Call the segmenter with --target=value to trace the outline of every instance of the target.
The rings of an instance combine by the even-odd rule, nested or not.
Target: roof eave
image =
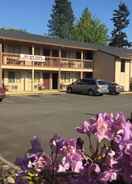
[[[28,40],[19,38],[14,38],[8,37],[0,36],[0,39],[5,40],[14,41],[23,42],[35,44],[46,45],[60,47],[71,48],[76,49],[91,50],[95,51],[98,49],[87,47],[88,48],[85,47],[73,46],[66,44],[68,45],[63,44],[59,44],[58,42],[58,44],[49,42],[44,42],[32,40]]]
[[[108,52],[100,49],[97,51],[100,51],[109,55],[114,56],[112,57],[117,57],[121,59],[131,60],[131,58],[129,57],[124,56],[124,57],[114,54]]]

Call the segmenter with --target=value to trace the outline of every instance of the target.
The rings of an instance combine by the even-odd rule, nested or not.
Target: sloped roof
[[[99,47],[98,50],[99,50],[106,53],[123,59],[128,59],[132,58],[132,49],[120,48],[116,47],[112,47],[106,46],[108,47]]]
[[[95,44],[86,43],[82,42],[71,41],[67,40],[59,39],[56,38],[56,39],[48,37],[41,35],[34,34],[19,30],[9,29],[0,29],[0,39],[4,39],[15,40],[29,42],[41,44],[45,44],[59,46],[69,47],[76,48],[80,48],[87,49],[96,50],[96,48]]]
[[[0,29],[0,39],[15,40],[17,41],[28,42],[39,44],[53,45],[55,46],[62,47],[66,47],[79,49],[83,49],[98,50],[114,56],[126,59],[128,59],[132,58],[132,49],[121,48],[105,46],[100,46],[90,43],[79,42],[75,41],[67,40],[60,39],[47,37],[42,35],[33,34],[25,31],[12,29],[2,29],[4,28]]]

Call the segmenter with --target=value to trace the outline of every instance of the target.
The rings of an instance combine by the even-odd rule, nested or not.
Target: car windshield
[[[99,85],[104,85],[109,84],[105,81],[97,81]]]

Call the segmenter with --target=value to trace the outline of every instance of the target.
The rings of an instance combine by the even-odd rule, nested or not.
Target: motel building
[[[115,48],[109,47],[97,47],[96,45],[85,43],[81,43],[72,41],[68,41],[57,39],[53,39],[46,37],[32,34],[20,31],[9,30],[1,29],[0,32],[0,80],[3,82],[9,93],[36,92],[42,90],[50,90],[54,89],[61,90],[65,90],[67,86],[73,82],[81,78],[88,77],[93,77],[109,81],[113,81],[119,84],[124,86],[125,91],[131,90],[132,82],[132,50],[128,49]]]

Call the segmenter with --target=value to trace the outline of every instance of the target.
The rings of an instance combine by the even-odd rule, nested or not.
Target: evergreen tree
[[[112,32],[112,37],[109,45],[111,46],[124,47],[130,47],[131,45],[130,41],[129,43],[127,37],[127,36],[125,32],[123,32],[124,29],[128,27],[129,21],[128,17],[129,15],[130,14],[128,9],[125,3],[120,3],[117,10],[114,10],[113,17],[111,20],[113,21],[114,25],[114,30]]]
[[[51,18],[50,19],[48,23],[49,33],[50,36],[57,37],[65,39],[70,39],[71,35],[71,32],[74,20],[73,9],[72,11],[71,2],[68,0],[55,0],[52,10]]]
[[[101,23],[102,22],[98,19],[93,17],[90,11],[89,11],[87,7],[83,12],[81,18],[80,16],[80,20],[74,25],[72,33],[72,39],[75,40],[86,42],[94,43],[99,44],[105,44],[107,42],[108,38],[107,33],[107,29],[105,25]]]

